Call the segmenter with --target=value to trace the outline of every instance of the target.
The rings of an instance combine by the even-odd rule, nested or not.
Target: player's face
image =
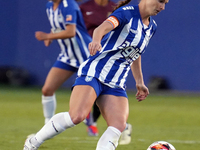
[[[165,9],[165,5],[170,1],[168,0],[147,0],[150,15],[152,16],[156,15],[160,12]]]

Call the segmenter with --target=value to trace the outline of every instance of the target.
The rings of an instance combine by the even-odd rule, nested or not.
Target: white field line
[[[196,141],[190,140],[192,141],[188,140],[187,141],[181,140],[169,140],[171,139],[165,141],[172,143],[176,143],[189,144],[200,144],[200,141]],[[137,140],[143,142],[149,141],[151,140],[139,139]],[[162,141],[162,140],[161,139],[161,141]]]
[[[60,138],[63,139],[70,141],[68,140],[77,141],[79,143],[97,143],[97,142],[100,137],[66,137],[62,138],[64,137]],[[174,143],[190,144],[200,144],[200,141],[188,140],[184,141],[186,140],[172,140],[168,139],[170,140],[166,140],[167,142]],[[137,141],[144,142],[152,142],[151,140],[141,139],[136,139]]]
[[[200,144],[200,141],[188,141],[174,140],[168,140],[169,142],[178,143],[191,144]]]
[[[76,141],[78,143],[97,143],[99,138],[101,137],[63,137],[59,139],[63,139],[69,141]]]

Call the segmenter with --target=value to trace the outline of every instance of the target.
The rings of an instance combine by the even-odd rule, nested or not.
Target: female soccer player
[[[150,17],[158,14],[160,12],[165,9],[165,5],[169,0],[141,0],[138,6],[126,5],[131,0],[126,0],[119,4],[119,5],[115,11],[110,16],[110,17],[94,30],[92,42],[89,44],[90,56],[79,68],[78,73],[78,78],[76,79],[70,99],[70,107],[69,111],[56,114],[51,119],[41,130],[37,132],[35,136],[29,137],[27,139],[24,146],[24,150],[37,150],[40,145],[46,140],[51,138],[69,128],[83,121],[91,109],[95,100],[97,99],[97,104],[100,109],[102,115],[107,123],[108,127],[99,140],[97,144],[96,150],[114,150],[117,146],[121,133],[125,128],[129,110],[127,95],[125,89],[125,84],[128,73],[131,69],[135,80],[137,89],[136,98],[139,102],[145,99],[149,93],[148,88],[144,85],[143,76],[141,68],[141,55],[147,47],[150,39],[154,34],[156,30],[156,22]]]
[[[111,14],[113,10],[116,5],[113,1],[109,0],[90,0],[80,5],[81,12],[82,12],[85,24],[88,31],[92,38],[93,30],[98,27],[103,21],[107,19],[110,14]],[[93,110],[89,114],[84,121],[84,122],[88,127],[87,126],[87,131],[89,136],[97,136],[98,134],[97,121],[100,115],[100,111],[98,107],[95,102],[93,106]],[[129,123],[127,123],[125,130],[122,132],[121,137],[118,143],[122,145],[129,144],[131,141],[132,125]]]
[[[42,89],[42,97],[43,111],[45,119],[46,124],[53,115],[54,115],[56,107],[56,102],[55,91],[68,79],[75,73],[76,73],[80,64],[86,60],[89,56],[88,44],[92,40],[86,29],[83,19],[82,14],[77,3],[73,0],[53,0],[49,2],[48,1],[46,10],[48,18],[50,22],[51,27],[51,33],[45,33],[38,30],[35,34],[36,38],[40,41],[44,41],[45,46],[49,46],[52,40],[57,40],[60,47],[61,51],[56,61],[51,69],[48,74],[44,85]]]
[[[90,0],[84,3],[79,6],[81,11],[83,15],[83,17],[87,30],[91,37],[95,28],[96,28],[104,21],[105,21],[112,12],[115,7],[117,6],[113,1],[109,0]],[[88,127],[87,126],[87,131],[89,136],[97,136],[98,134],[97,121],[100,116],[100,111],[98,107],[95,102],[93,106],[93,110],[91,112],[87,117],[84,122]]]

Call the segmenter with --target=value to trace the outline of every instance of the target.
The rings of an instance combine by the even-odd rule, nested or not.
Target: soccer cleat
[[[89,127],[88,125],[87,131],[89,136],[98,136],[98,128],[96,126],[92,125],[90,125]]]
[[[35,147],[34,145],[32,145],[30,141],[31,139],[34,135],[35,134],[32,134],[28,136],[25,142],[23,150],[37,150],[38,148],[39,147]]]
[[[131,141],[132,126],[131,124],[127,124],[127,128],[122,132],[121,137],[119,141],[119,144],[122,145],[126,145],[130,143]]]
[[[93,119],[91,111],[87,116],[83,122],[85,123],[85,125],[89,126],[93,124]]]
[[[90,112],[87,116],[85,120],[82,122],[86,123],[84,124],[87,125],[87,131],[89,136],[98,136],[98,130],[94,122],[93,121],[92,113]]]

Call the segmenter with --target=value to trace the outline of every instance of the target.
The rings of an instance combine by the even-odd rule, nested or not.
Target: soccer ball
[[[153,143],[148,147],[148,149],[146,150],[176,150],[173,145],[165,141],[157,141]]]

